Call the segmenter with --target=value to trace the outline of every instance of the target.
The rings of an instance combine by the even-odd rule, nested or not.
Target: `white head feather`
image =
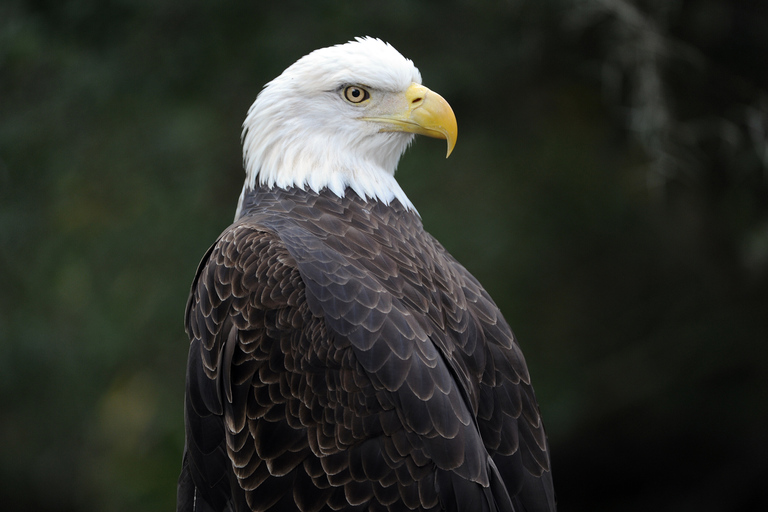
[[[317,50],[303,57],[266,85],[250,108],[243,126],[243,144],[246,179],[235,217],[239,217],[244,195],[257,186],[309,188],[317,192],[326,187],[341,198],[349,187],[362,197],[375,199],[388,203],[396,198],[409,209],[414,207],[395,179],[394,174],[399,159],[414,137],[413,133],[397,132],[382,132],[380,126],[360,118],[392,105],[412,83],[421,84],[420,73],[413,63],[388,44],[378,39],[365,37],[343,44]],[[371,94],[371,102],[365,106],[352,104],[343,98],[344,88],[351,85],[364,85]]]

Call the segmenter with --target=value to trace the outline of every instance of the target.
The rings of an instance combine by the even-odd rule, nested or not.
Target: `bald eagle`
[[[423,229],[420,217],[394,177],[396,164],[416,133],[447,140],[449,155],[458,137],[454,111],[442,97],[422,85],[418,69],[386,42],[368,37],[347,43],[314,51],[296,62],[263,88],[249,111],[242,130],[246,178],[234,220],[208,251],[197,270],[186,311],[186,329],[190,338],[185,401],[186,442],[178,488],[178,511],[438,511],[555,511],[547,440],[524,357],[503,315],[477,280]]]

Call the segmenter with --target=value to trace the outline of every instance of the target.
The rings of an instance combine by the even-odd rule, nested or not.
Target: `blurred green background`
[[[0,502],[6,511],[164,511],[173,509],[183,441],[182,396],[188,342],[182,325],[185,301],[199,258],[232,218],[243,178],[239,134],[245,114],[262,85],[308,51],[366,34],[387,40],[419,66],[426,84],[450,100],[460,123],[457,151],[446,161],[444,143],[422,138],[403,157],[397,176],[429,229],[491,292],[518,336],[527,358],[547,425],[561,511],[735,511],[768,509],[768,143],[768,3],[755,0],[368,1],[268,2],[137,0],[3,0],[0,5]]]

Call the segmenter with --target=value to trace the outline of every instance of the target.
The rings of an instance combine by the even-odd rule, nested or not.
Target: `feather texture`
[[[423,229],[419,216],[396,200],[389,204],[362,198],[349,189],[343,197],[328,191],[258,187],[243,197],[241,217],[220,236],[200,264],[187,307],[186,326],[191,339],[185,412],[188,438],[179,489],[179,510],[207,510],[314,510],[448,510],[553,511],[555,507],[546,437],[525,361],[510,329],[484,288]]]

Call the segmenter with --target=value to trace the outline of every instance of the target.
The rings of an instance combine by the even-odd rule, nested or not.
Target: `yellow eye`
[[[370,98],[370,93],[365,89],[361,87],[357,86],[347,86],[344,91],[344,98],[348,101],[352,103],[358,104]]]

